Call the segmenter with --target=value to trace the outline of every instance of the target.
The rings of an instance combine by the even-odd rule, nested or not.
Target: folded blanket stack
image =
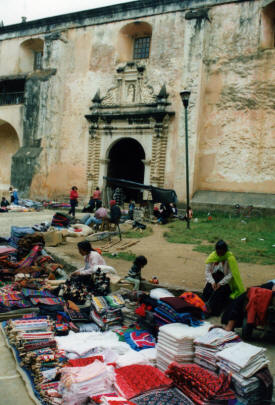
[[[121,309],[124,305],[124,301],[122,296],[113,294],[108,296],[92,296],[91,305],[91,317],[96,324],[103,330],[108,330],[112,326],[117,325],[121,325],[123,321],[123,317],[122,314]]]
[[[215,372],[218,369],[216,355],[220,351],[237,343],[240,342],[240,338],[236,333],[232,332],[228,332],[221,328],[214,328],[205,335],[198,338],[194,340],[195,346],[195,357],[194,362]]]
[[[209,328],[210,324],[206,322],[204,325],[194,328],[184,324],[176,323],[170,323],[172,324],[165,325],[159,328],[158,340],[157,349],[157,366],[160,370],[165,371],[171,362],[177,361],[178,363],[192,362],[194,357],[194,346],[193,342],[195,338],[206,334]]]
[[[73,405],[83,403],[88,397],[113,391],[114,375],[113,367],[105,365],[104,363],[96,359],[93,363],[78,367],[68,367],[66,366],[61,369],[61,376],[60,391],[62,394],[64,404],[69,405]]]
[[[263,368],[269,364],[269,362],[264,354],[266,350],[265,348],[259,347],[243,342],[239,342],[239,343],[223,350],[217,353],[218,365],[221,370],[229,373],[231,372],[239,374],[242,378],[248,378],[252,376],[259,370]]]
[[[203,317],[201,309],[194,306],[184,301],[184,299],[175,297],[170,297],[166,298],[162,298],[158,301],[158,305],[154,309],[154,313],[155,321],[159,326],[171,323],[175,323],[180,322],[192,326],[198,326],[202,324],[201,320]]]
[[[195,364],[179,364],[175,362],[170,364],[168,370],[166,371],[166,375],[171,378],[176,386],[196,404],[202,405],[207,404],[211,404],[228,403],[222,401],[227,401],[235,398],[234,392],[229,388],[231,380],[231,377],[224,374],[217,375]]]
[[[265,390],[258,379],[254,377],[257,374],[261,373],[263,369],[266,369],[268,376],[270,376],[267,366],[269,362],[264,354],[266,349],[242,342],[240,342],[233,346],[225,349],[216,354],[218,365],[222,373],[232,374],[232,381],[233,387],[240,401],[245,404],[253,402],[255,403],[263,399],[265,394]]]
[[[138,317],[135,311],[137,309],[138,305],[136,301],[130,301],[129,299],[125,299],[125,305],[122,309],[123,319],[123,324],[126,326],[130,326],[136,323],[138,319]]]

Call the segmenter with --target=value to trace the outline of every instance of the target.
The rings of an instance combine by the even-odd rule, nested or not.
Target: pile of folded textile
[[[122,297],[118,294],[113,294],[106,296],[92,296],[91,305],[91,317],[96,324],[103,330],[108,330],[111,326],[121,325],[123,321],[123,318],[121,310],[124,305],[124,301]]]
[[[154,314],[155,320],[158,325],[162,325],[179,322],[187,324],[191,326],[197,326],[202,324],[203,313],[202,309],[195,306],[186,302],[183,298],[173,297],[169,297],[165,298],[161,298],[158,302],[158,305],[154,309]]]
[[[6,332],[12,344],[14,344],[21,354],[25,354],[29,351],[42,348],[49,347],[56,347],[53,330],[53,323],[44,317],[30,317],[17,320],[10,320],[7,325]]]
[[[196,404],[202,405],[212,403],[214,404],[223,403],[222,401],[227,401],[235,398],[235,394],[230,388],[231,377],[224,374],[217,375],[210,371],[203,368],[196,364],[179,364],[175,362],[170,364],[168,370],[166,371],[166,375],[171,378],[175,385]]]
[[[74,360],[75,364],[66,366],[61,369],[61,374],[60,391],[62,394],[63,402],[67,405],[75,405],[84,402],[89,397],[94,395],[103,394],[107,392],[112,392],[112,388],[114,381],[114,372],[113,367],[105,364],[101,361],[97,359],[89,358],[91,359],[84,359]]]
[[[231,347],[225,349],[217,353],[218,365],[222,371],[230,373],[230,372],[239,374],[242,378],[248,378],[254,375],[256,372],[269,364],[269,362],[264,353],[265,353],[266,349],[261,347],[259,347],[243,342],[239,342],[239,343]]]
[[[136,323],[138,319],[138,315],[135,312],[138,306],[137,302],[136,301],[132,301],[128,299],[125,299],[125,305],[122,309],[123,319],[123,324],[126,326],[131,326],[131,325]]]
[[[141,394],[154,389],[161,388],[169,388],[172,384],[172,380],[164,375],[161,371],[154,367],[149,365],[132,365],[130,366],[122,367],[115,370],[115,386],[121,396],[125,397],[127,399],[131,399]]]
[[[269,363],[264,353],[265,353],[266,349],[242,342],[240,342],[233,346],[223,350],[216,355],[218,361],[218,365],[221,371],[228,374],[232,374],[232,381],[234,389],[243,403],[247,403],[259,400],[264,398],[264,391],[267,392],[263,385],[259,384],[261,379],[267,387],[272,387],[273,383],[270,373],[267,367]],[[263,378],[261,378],[261,374],[263,374]],[[266,383],[269,379],[269,384]]]
[[[194,339],[207,333],[210,325],[209,323],[204,323],[204,325],[194,328],[184,324],[176,323],[165,325],[159,328],[158,340],[157,349],[157,365],[160,370],[165,371],[170,363],[174,361],[177,361],[181,363],[184,363],[193,361],[194,353],[194,345],[193,343]]]
[[[218,369],[216,355],[220,351],[237,343],[240,342],[239,336],[235,333],[231,331],[226,331],[221,328],[214,328],[205,335],[198,338],[194,340],[195,348],[195,357],[194,362],[215,372]]]

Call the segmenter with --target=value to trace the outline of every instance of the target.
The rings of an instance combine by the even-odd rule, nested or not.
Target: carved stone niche
[[[108,163],[102,163],[106,157],[106,146],[111,144],[109,137],[113,137],[118,140],[124,137],[139,139],[140,135],[146,135],[147,141],[142,137],[141,143],[144,149],[152,159],[145,164],[145,178],[149,181],[154,181],[155,184],[161,187],[164,185],[165,177],[166,151],[169,133],[169,123],[171,118],[175,113],[171,111],[165,84],[163,84],[159,93],[155,94],[153,87],[149,85],[144,66],[137,62],[130,62],[118,66],[114,78],[114,86],[109,89],[104,97],[101,97],[99,89],[92,100],[91,113],[85,116],[90,124],[89,132],[90,136],[88,148],[88,153],[87,176],[92,172],[94,185],[100,184],[100,178],[106,171],[106,167]],[[148,152],[148,145],[152,149]],[[151,141],[147,137],[152,136]]]
[[[157,137],[161,136],[164,127],[163,122],[165,117],[174,115],[175,113],[169,109],[170,104],[167,100],[168,94],[164,83],[159,93],[155,95],[153,87],[149,85],[145,73],[145,66],[137,62],[129,62],[117,67],[115,77],[115,85],[108,90],[105,96],[101,98],[99,89],[92,100],[91,113],[85,116],[90,123],[90,133],[92,138],[101,133],[106,135],[110,135],[117,130],[121,124],[121,121],[125,121],[124,128],[128,126],[133,129],[133,125],[137,130],[152,128],[152,121],[154,122],[153,129]]]

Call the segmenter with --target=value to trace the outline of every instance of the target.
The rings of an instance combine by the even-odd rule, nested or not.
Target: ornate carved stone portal
[[[100,97],[99,89],[92,100],[91,113],[85,116],[90,124],[89,134],[90,132],[87,172],[87,177],[89,188],[101,185],[102,177],[107,174],[109,152],[115,142],[124,138],[134,138],[144,147],[146,159],[144,183],[150,183],[160,187],[164,187],[167,144],[168,136],[168,128],[170,119],[175,113],[169,109],[168,94],[164,84],[157,95],[149,84],[145,74],[145,66],[135,62],[129,62],[116,68],[115,86],[109,89],[104,97]]]

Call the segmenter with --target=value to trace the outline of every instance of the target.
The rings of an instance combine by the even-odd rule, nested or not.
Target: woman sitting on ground
[[[95,273],[97,269],[101,267],[102,266],[106,266],[105,260],[103,258],[95,249],[93,249],[89,241],[83,241],[78,243],[78,245],[79,253],[83,256],[85,261],[85,266],[75,271],[71,274],[72,277],[81,276],[89,276]]]
[[[208,309],[209,315],[217,316],[221,314],[221,313],[228,304],[230,299],[234,299],[241,295],[245,291],[239,271],[237,262],[233,254],[228,250],[228,246],[223,240],[219,240],[216,244],[215,249],[208,257],[206,261],[205,276],[206,274],[206,285],[203,292],[203,297]]]

